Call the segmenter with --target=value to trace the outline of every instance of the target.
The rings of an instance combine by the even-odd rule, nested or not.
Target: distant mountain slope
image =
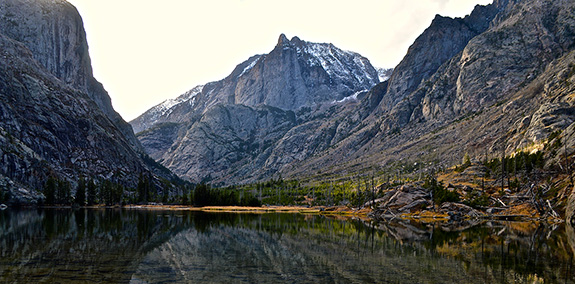
[[[330,44],[305,42],[296,37],[291,40],[281,35],[276,46],[269,54],[257,55],[238,65],[230,75],[222,80],[197,87],[174,100],[169,100],[151,109],[130,123],[138,133],[138,137],[150,155],[177,173],[195,181],[208,180],[220,182],[231,182],[251,178],[255,179],[273,174],[281,164],[272,164],[268,159],[273,156],[287,154],[274,147],[290,136],[306,133],[313,126],[297,127],[313,120],[318,121],[325,115],[324,110],[335,105],[344,105],[356,102],[359,95],[363,94],[378,83],[380,74],[366,58],[356,53],[342,50]],[[297,152],[298,159],[302,159],[329,146],[331,141],[317,141],[317,145],[306,146],[306,150]],[[303,140],[298,142],[297,149],[307,142]]]

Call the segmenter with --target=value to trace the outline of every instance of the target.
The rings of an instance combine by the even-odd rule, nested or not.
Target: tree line
[[[346,205],[352,207],[360,207],[384,195],[387,189],[411,182],[420,181],[431,193],[435,202],[439,204],[446,201],[455,202],[461,201],[459,194],[447,190],[445,186],[436,180],[437,173],[445,170],[438,161],[428,163],[416,163],[398,162],[383,169],[368,169],[361,173],[344,177],[325,177],[320,181],[284,180],[281,176],[262,182],[224,187],[218,187],[203,183],[195,184],[184,182],[176,184],[166,180],[158,180],[146,175],[140,175],[135,189],[109,180],[99,180],[80,178],[75,188],[67,181],[51,178],[46,182],[43,191],[46,205],[69,205],[90,206],[98,204],[111,205],[159,203],[198,206],[251,206],[272,205],[329,206]],[[509,156],[502,153],[500,157],[486,158],[479,164],[485,168],[485,174],[480,177],[480,188],[463,197],[465,203],[473,207],[485,206],[490,201],[485,193],[486,179],[491,180],[499,183],[501,192],[505,189],[519,191],[521,187],[531,184],[530,180],[543,174],[547,154],[552,154],[563,150],[567,158],[567,153],[557,134],[553,133],[544,149],[532,153],[519,151]],[[455,166],[455,171],[462,172],[471,166],[471,158],[466,154],[461,165]],[[570,161],[566,158],[562,164],[567,172],[571,170]],[[0,196],[0,200],[7,198]]]
[[[99,180],[80,178],[74,188],[69,181],[51,177],[47,180],[42,191],[45,197],[42,204],[53,206],[85,206],[104,205],[108,206],[134,204],[160,204],[206,206],[261,206],[261,201],[251,194],[228,188],[213,188],[207,184],[194,184],[190,183],[174,184],[166,180],[159,181],[160,186],[148,176],[140,175],[136,188],[130,188],[110,180]]]
[[[202,206],[247,206],[256,207],[264,205],[323,205],[327,206],[338,205],[359,206],[379,195],[374,190],[375,184],[373,180],[357,180],[357,184],[350,181],[338,183],[334,182],[325,182],[309,185],[303,185],[297,180],[271,179],[265,182],[225,187],[214,187],[209,184],[199,184],[185,183],[176,185],[167,181],[161,181],[160,185],[150,177],[141,175],[135,189],[109,180],[99,180],[80,178],[75,187],[68,181],[52,177],[47,180],[42,191],[45,196],[44,205],[69,206],[119,205],[134,204],[154,204]]]

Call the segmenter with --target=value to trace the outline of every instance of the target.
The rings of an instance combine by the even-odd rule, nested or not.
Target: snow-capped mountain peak
[[[304,41],[295,36],[290,40],[282,33],[275,47],[269,54],[255,55],[238,65],[229,76],[219,81],[197,87],[175,99],[167,100],[151,109],[131,123],[136,132],[144,130],[149,128],[158,122],[179,122],[183,119],[189,118],[192,112],[198,115],[219,104],[239,104],[251,107],[263,105],[291,111],[320,104],[340,101],[361,91],[370,89],[380,82],[378,72],[371,64],[368,59],[355,52],[345,51],[329,43],[316,43]],[[178,106],[189,102],[190,107],[182,108]],[[202,97],[196,97],[197,93],[202,93]]]
[[[290,42],[297,50],[298,56],[306,58],[309,66],[321,66],[332,79],[335,78],[348,79],[352,78],[361,84],[376,85],[379,81],[379,76],[377,76],[377,72],[371,64],[368,59],[355,52],[343,50],[335,46],[331,43],[316,43],[304,41],[294,36]]]

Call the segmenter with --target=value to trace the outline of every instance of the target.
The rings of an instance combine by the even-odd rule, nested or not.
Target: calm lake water
[[[239,214],[108,209],[104,210],[83,210],[0,210],[0,283],[7,283],[575,283],[575,268],[573,264],[573,251],[575,247],[575,230],[569,226],[554,226],[529,223],[499,223],[467,224],[470,228],[400,222],[371,224],[357,220],[341,220],[313,215],[287,214]]]

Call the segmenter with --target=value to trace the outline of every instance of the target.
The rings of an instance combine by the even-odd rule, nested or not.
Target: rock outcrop
[[[470,40],[485,31],[500,9],[494,5],[477,6],[471,14],[464,18],[454,18],[444,17],[437,15],[430,25],[415,41],[408,51],[406,55],[396,68],[391,76],[390,81],[386,95],[382,101],[380,106],[382,110],[390,110],[406,97],[418,88],[420,84],[431,77],[439,68],[442,65],[464,49]]]
[[[234,175],[241,176],[248,176],[259,169],[263,161],[258,160],[266,157],[272,149],[272,145],[284,136],[287,131],[296,124],[294,112],[288,112],[267,106],[253,108],[243,105],[232,104],[228,105],[219,104],[206,111],[199,120],[184,126],[179,127],[173,124],[165,124],[139,134],[139,138],[152,154],[167,167],[172,169],[175,173],[196,181],[208,180],[219,178],[234,180]],[[170,128],[177,128],[179,135],[166,143],[158,142],[156,146],[152,143],[167,136],[160,131],[170,132]]]

